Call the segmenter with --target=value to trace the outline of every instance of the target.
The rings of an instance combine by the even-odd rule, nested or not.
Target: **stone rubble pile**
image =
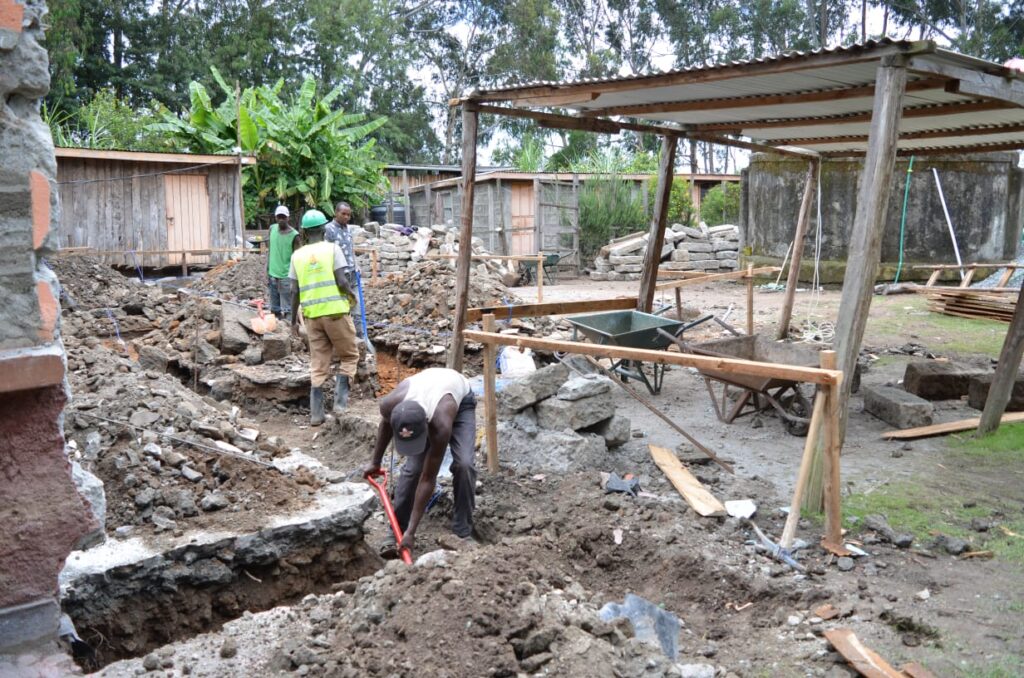
[[[104,263],[100,257],[88,256],[58,256],[48,258],[47,262],[59,278],[62,291],[62,304],[65,308],[86,310],[120,306],[126,302],[137,301],[138,297],[146,289],[137,278],[124,276],[112,267]]]
[[[270,463],[288,451],[279,437],[261,435],[256,423],[241,416],[238,408],[198,395],[169,374],[163,373],[101,344],[95,337],[67,337],[68,371],[72,397],[66,412],[66,429],[72,454],[84,469],[101,479],[105,493],[107,529],[126,537],[136,530],[178,531],[178,522],[222,510],[232,512],[263,511],[264,503],[298,505],[318,481],[314,477],[302,488],[302,473],[291,479],[275,470],[227,455],[236,455]],[[213,450],[202,451],[183,441],[196,442]]]
[[[458,227],[435,224],[430,227],[420,227],[410,230],[397,224],[369,222],[363,225],[351,227],[353,234],[353,243],[356,248],[372,248],[378,251],[378,271],[380,275],[402,272],[419,262],[432,257],[458,254],[460,236]],[[485,271],[498,276],[508,275],[506,266],[496,261],[473,261],[477,271],[481,273]],[[364,279],[368,279],[372,272],[371,255],[367,253],[356,253]],[[480,255],[491,254],[485,248],[482,239],[473,236],[471,244],[473,254]],[[455,267],[455,259],[444,259],[450,266]],[[514,278],[505,278],[505,285],[512,285]]]
[[[666,232],[660,259],[660,269],[683,271],[704,271],[710,273],[734,271],[739,267],[739,231],[737,226],[729,224],[711,227],[701,223],[699,227],[691,227],[675,223]],[[591,279],[612,281],[639,280],[646,254],[649,234],[643,233],[614,240],[600,250],[594,262],[594,270],[590,275]]]
[[[571,375],[566,365],[558,363],[540,369],[525,378],[505,384],[498,394],[498,430],[503,457],[521,469],[557,472],[591,467],[605,456],[608,448],[622,445],[630,440],[631,428],[629,419],[617,414],[612,393],[613,384],[609,378],[597,374]]]

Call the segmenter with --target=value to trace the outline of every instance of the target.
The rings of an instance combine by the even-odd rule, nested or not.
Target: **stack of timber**
[[[958,317],[995,320],[1009,323],[1012,319],[1016,304],[1016,296],[989,292],[972,288],[926,288],[925,292],[929,299],[929,310],[936,312]]]

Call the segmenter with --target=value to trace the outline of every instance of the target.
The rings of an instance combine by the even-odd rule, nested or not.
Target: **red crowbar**
[[[403,534],[398,522],[394,509],[386,491],[388,476],[387,471],[381,470],[372,475],[366,476],[366,480],[371,486],[375,488],[379,495],[388,521],[396,539],[396,543],[400,544],[403,538]],[[399,552],[402,560],[407,564],[412,564],[412,557],[408,548],[402,547]],[[380,476],[381,480],[379,483],[373,478]]]

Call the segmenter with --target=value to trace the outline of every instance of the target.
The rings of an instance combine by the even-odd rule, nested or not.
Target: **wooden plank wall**
[[[59,240],[62,247],[88,247],[101,251],[115,252],[168,250],[165,200],[164,173],[179,167],[175,164],[71,158],[61,158],[58,162],[58,181],[61,203]],[[206,174],[210,199],[210,248],[241,247],[242,229],[238,192],[240,188],[237,165],[228,165],[189,170],[189,174]],[[180,256],[150,255],[133,257],[127,254],[105,257],[106,263],[119,266],[134,266],[136,261],[145,267],[164,267],[180,264]],[[225,253],[214,253],[211,262],[222,261],[232,255]]]

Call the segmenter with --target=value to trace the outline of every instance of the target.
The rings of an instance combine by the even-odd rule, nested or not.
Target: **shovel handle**
[[[387,518],[397,543],[401,543],[403,536],[398,520],[391,502],[386,492],[388,474],[383,469],[374,474],[366,476],[366,480],[371,486],[375,488],[379,495]],[[400,547],[399,553],[404,563],[412,565],[412,557],[409,549],[405,547]],[[380,482],[375,481],[376,477],[382,478]]]

